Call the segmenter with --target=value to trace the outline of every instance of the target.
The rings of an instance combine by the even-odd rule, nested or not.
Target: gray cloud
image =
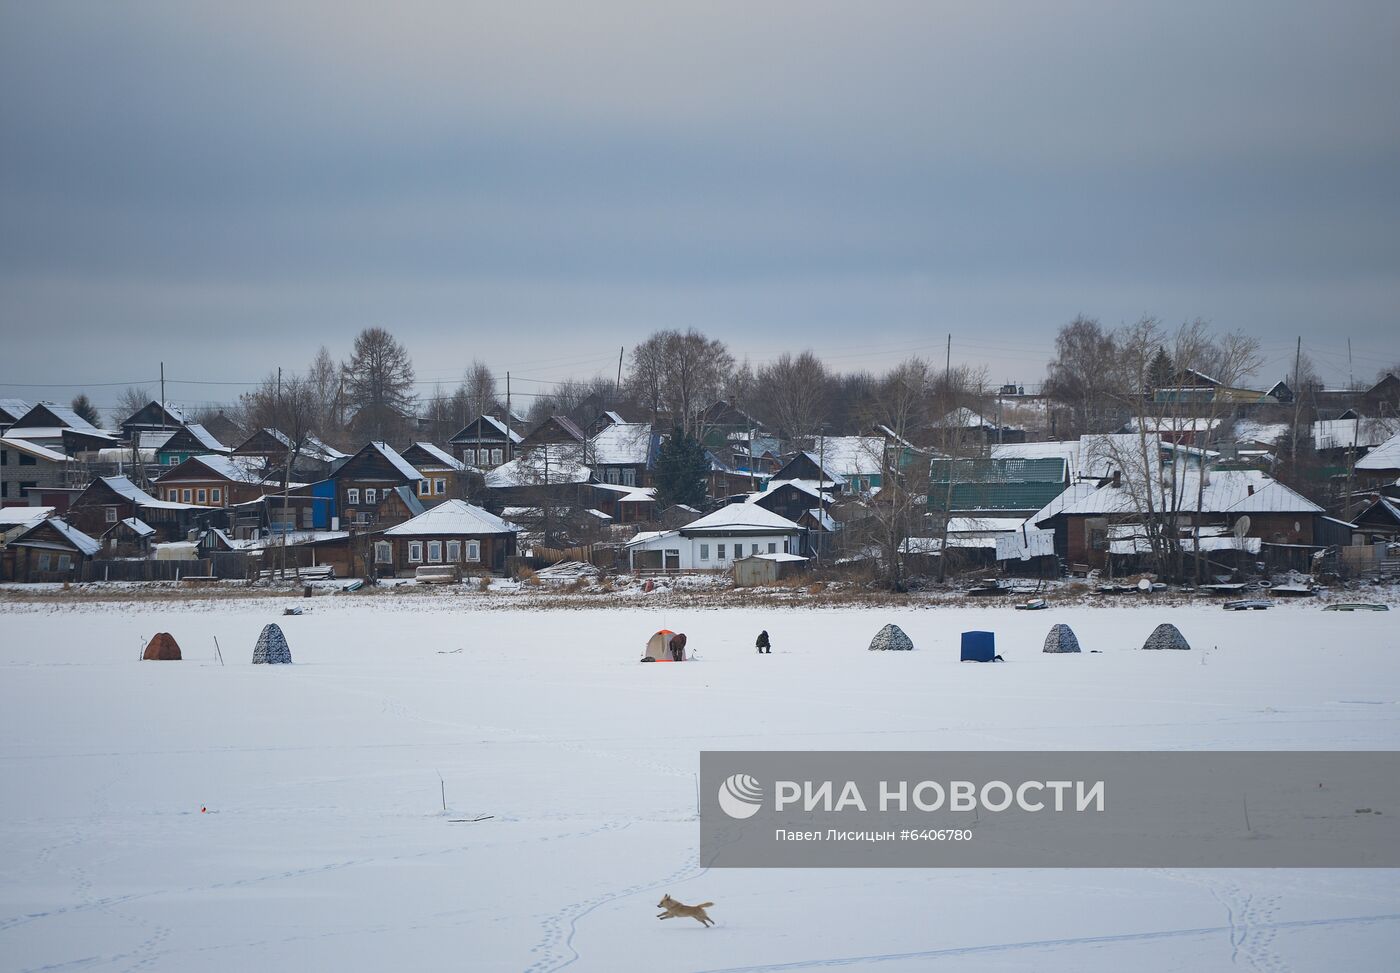
[[[698,325],[758,359],[809,344],[845,367],[877,367],[954,335],[957,356],[990,361],[997,376],[1035,382],[1056,326],[1081,311],[1115,322],[1152,312],[1170,321],[1199,315],[1264,338],[1276,373],[1298,333],[1333,377],[1344,377],[1344,339],[1353,337],[1361,376],[1398,357],[1400,147],[1394,4],[1056,5],[819,4],[371,5],[8,4],[0,6],[0,313],[5,347],[0,382],[89,380],[140,370],[153,346],[181,373],[219,381],[253,378],[273,363],[299,368],[321,342],[341,350],[358,327],[382,323],[404,336],[426,375],[448,374],[479,354],[503,366],[540,360],[599,360],[658,326]]]

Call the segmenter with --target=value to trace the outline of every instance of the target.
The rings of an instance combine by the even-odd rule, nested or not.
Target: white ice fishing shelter
[[[677,633],[664,629],[655,633],[648,641],[644,658],[654,661],[673,661],[671,642]]]

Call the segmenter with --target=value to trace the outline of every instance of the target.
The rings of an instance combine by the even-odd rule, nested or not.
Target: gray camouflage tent
[[[891,623],[884,626],[873,638],[868,648],[873,651],[882,650],[911,651],[914,647],[912,641],[898,626]]]
[[[1189,650],[1190,646],[1179,630],[1172,623],[1162,623],[1156,627],[1143,646],[1143,650]]]
[[[1077,638],[1071,628],[1062,622],[1052,627],[1046,637],[1043,648],[1044,653],[1080,653],[1081,649]]]
[[[277,623],[269,623],[263,629],[256,644],[252,662],[256,664],[290,664],[292,661],[288,644],[282,631]]]

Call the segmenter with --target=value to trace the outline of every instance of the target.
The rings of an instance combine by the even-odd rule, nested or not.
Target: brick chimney
[[[1112,477],[1112,486],[1115,488],[1121,488],[1122,483],[1121,480],[1121,470],[1114,470]]]
[[[1248,484],[1247,486],[1248,496],[1253,496],[1255,492],[1255,488],[1253,484]]]

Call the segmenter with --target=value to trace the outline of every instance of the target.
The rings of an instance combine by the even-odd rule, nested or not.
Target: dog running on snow
[[[705,909],[714,905],[714,902],[705,902],[694,906],[686,905],[672,898],[668,893],[663,896],[657,907],[665,910],[658,915],[657,919],[667,919],[677,917],[687,917],[694,918],[707,928],[714,923],[706,913]]]

